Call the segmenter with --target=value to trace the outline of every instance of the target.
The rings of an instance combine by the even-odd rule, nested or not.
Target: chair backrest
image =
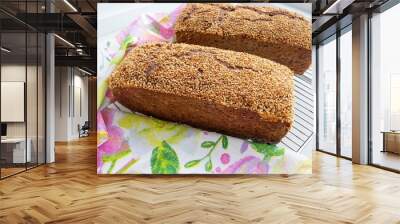
[[[82,129],[89,129],[90,127],[90,125],[89,121],[85,121],[84,126],[83,124]]]

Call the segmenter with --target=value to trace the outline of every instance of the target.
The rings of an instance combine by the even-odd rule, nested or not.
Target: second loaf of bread
[[[150,44],[134,48],[121,63],[111,76],[109,84],[116,99],[122,104],[133,111],[139,112],[162,119],[183,123],[209,130],[216,131],[239,137],[256,139],[272,143],[280,141],[286,134],[291,127],[293,116],[293,75],[291,70],[284,66],[269,60],[249,54],[193,45],[181,44],[165,44]]]
[[[289,67],[297,74],[303,74],[309,67],[311,63],[311,22],[299,15],[286,10],[272,7],[246,6],[247,5],[235,6],[227,4],[188,4],[179,17],[175,25],[176,37],[177,42],[209,46],[250,53],[272,60]]]

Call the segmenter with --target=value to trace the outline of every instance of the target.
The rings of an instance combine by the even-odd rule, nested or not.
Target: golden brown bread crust
[[[119,102],[132,110],[167,120],[185,123],[197,127],[226,133],[230,135],[247,138],[252,138],[273,143],[279,142],[290,129],[293,118],[293,74],[291,70],[284,66],[266,59],[249,54],[193,45],[163,43],[165,44],[150,44],[134,48],[126,57],[112,74],[109,83],[115,97]]]
[[[309,67],[311,63],[311,22],[299,15],[286,10],[270,7],[234,6],[227,4],[188,4],[180,15],[175,25],[176,37],[177,42],[209,46],[254,54],[277,62],[287,66],[293,70],[296,74],[303,74]]]

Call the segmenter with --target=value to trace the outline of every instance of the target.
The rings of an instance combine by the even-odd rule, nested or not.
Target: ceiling
[[[23,31],[27,28],[41,32],[55,32],[60,38],[55,38],[56,50],[56,56],[69,56],[61,59],[66,60],[70,59],[76,62],[87,60],[85,63],[92,63],[89,69],[96,70],[96,55],[97,3],[128,2],[154,2],[152,1],[106,0],[47,0],[47,9],[46,6],[46,0],[0,0],[0,19],[3,32],[10,32],[15,33]],[[357,13],[376,7],[384,3],[389,0],[288,0],[284,1],[280,0],[271,0],[267,2],[304,3],[312,3],[312,7],[313,37],[315,38],[322,35],[339,20],[349,15],[357,15]],[[16,52],[19,52],[19,46],[24,46],[24,41],[15,34],[9,34],[4,37],[14,41],[11,47],[16,48]],[[32,51],[28,47],[28,52]]]

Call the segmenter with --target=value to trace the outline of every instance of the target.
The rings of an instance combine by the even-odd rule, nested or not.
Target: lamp
[[[78,11],[68,0],[64,0],[64,3],[68,5],[74,12],[78,12]]]
[[[12,51],[4,47],[1,47],[1,49],[0,47],[1,51],[3,51],[7,53],[10,53]]]

